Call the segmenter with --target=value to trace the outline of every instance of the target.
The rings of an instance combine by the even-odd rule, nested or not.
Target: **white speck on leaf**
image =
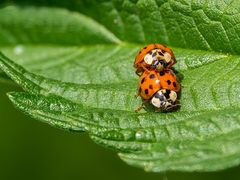
[[[135,135],[136,139],[141,139],[142,138],[142,134],[139,132],[138,131]]]
[[[18,45],[14,47],[14,50],[13,50],[16,55],[19,55],[23,53],[24,51],[24,47],[22,45]]]

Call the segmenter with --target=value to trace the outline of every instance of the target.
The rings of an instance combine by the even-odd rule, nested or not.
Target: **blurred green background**
[[[112,151],[95,144],[89,138],[85,133],[80,134],[76,133],[67,132],[57,129],[28,117],[14,108],[5,94],[10,91],[21,91],[21,89],[13,85],[0,83],[0,112],[1,116],[0,127],[0,180],[14,180],[18,179],[31,180],[51,180],[56,179],[60,180],[75,179],[89,179],[122,180],[135,179],[140,180],[144,179],[153,180],[167,179],[172,180],[188,180],[192,179],[196,180],[201,179],[208,180],[218,179],[222,180],[231,179],[240,179],[240,167],[234,168],[219,172],[205,173],[192,173],[168,172],[165,174],[149,173],[145,172],[141,169],[135,168],[127,165],[118,158],[116,153]]]

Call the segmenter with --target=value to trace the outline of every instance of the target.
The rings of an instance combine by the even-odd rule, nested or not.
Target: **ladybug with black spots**
[[[136,97],[140,95],[142,99],[146,102],[149,102],[157,108],[158,110],[169,111],[175,106],[177,99],[177,93],[175,92],[179,92],[181,88],[181,86],[177,79],[176,75],[170,70],[164,70],[159,72],[156,70],[150,70],[148,71],[144,71],[139,80],[138,89],[137,94],[136,92]]]
[[[145,71],[149,71],[150,69],[154,69],[158,71],[162,71],[164,69],[171,69],[172,67],[176,62],[176,60],[172,50],[164,45],[160,44],[150,44],[140,50],[136,57],[134,64],[134,66],[137,70],[136,69],[136,74],[141,77],[141,73]]]

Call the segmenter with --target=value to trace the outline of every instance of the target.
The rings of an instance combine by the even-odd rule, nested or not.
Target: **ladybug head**
[[[157,93],[155,93],[152,99],[151,100],[151,104],[155,106],[156,108],[160,108],[165,111],[169,111],[170,110],[174,107],[177,100],[177,95],[175,91],[164,89],[159,90]]]
[[[152,64],[154,68],[155,69],[160,71],[164,69],[164,67],[165,69],[167,65],[165,61],[163,60],[154,60]]]

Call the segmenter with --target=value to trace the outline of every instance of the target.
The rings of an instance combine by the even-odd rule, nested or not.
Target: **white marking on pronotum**
[[[152,55],[148,54],[146,56],[145,54],[144,60],[147,64],[151,65],[153,62],[153,60]]]
[[[167,52],[165,52],[164,55],[164,57],[167,63],[170,62],[171,58],[171,55]]]

